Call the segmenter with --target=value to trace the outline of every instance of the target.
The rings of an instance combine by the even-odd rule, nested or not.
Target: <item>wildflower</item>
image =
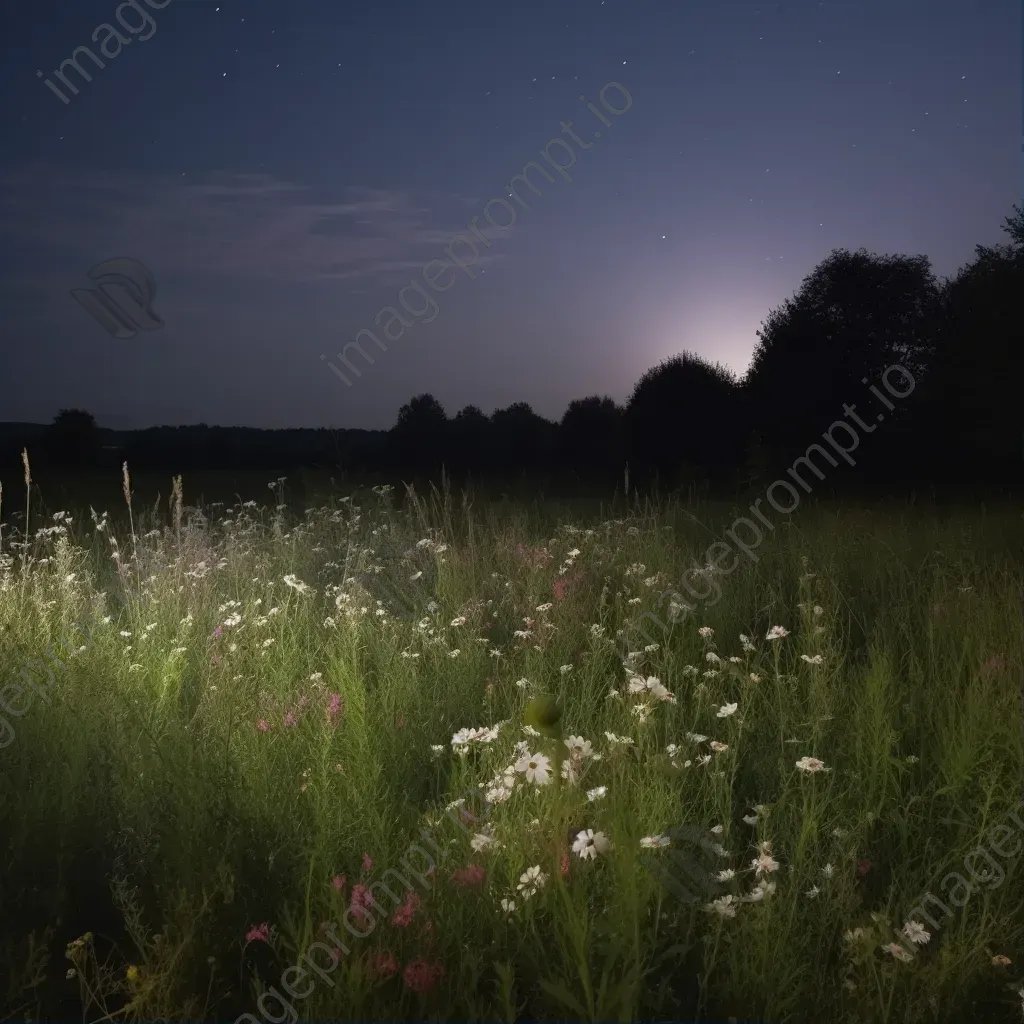
[[[754,673],[750,673],[749,678],[751,682],[755,683],[759,683],[762,677]]]
[[[914,959],[914,955],[895,942],[882,946],[883,951],[890,954],[893,958],[902,962],[908,962]]]
[[[247,943],[257,941],[269,943],[270,937],[270,926],[266,921],[260,924],[253,926],[246,934],[245,938]]]
[[[718,753],[724,753],[729,749],[728,745],[720,742],[716,740],[712,740],[709,745],[712,750]]]
[[[270,726],[266,719],[260,718],[257,724],[257,728],[262,732],[265,732],[269,730]]]
[[[702,626],[697,630],[700,636],[705,639],[709,639],[714,636],[714,629],[710,627],[706,626]]]
[[[789,631],[782,626],[773,626],[766,635],[765,639],[769,641],[773,641],[784,638],[789,635]]]
[[[909,940],[916,945],[925,945],[930,941],[931,935],[919,922],[913,921],[908,921],[903,925],[902,934]]]
[[[1007,966],[1012,963],[1011,959],[1003,954],[1000,954],[992,957],[991,963],[996,966]]]
[[[758,820],[758,816],[755,812],[754,814],[748,815],[743,816],[742,820],[748,825],[753,826],[757,824]]]
[[[776,890],[777,886],[775,882],[762,879],[755,886],[747,896],[742,898],[744,902],[754,903],[761,902],[768,896],[773,894]]]
[[[483,866],[477,864],[473,864],[457,870],[452,874],[453,881],[458,885],[464,887],[468,887],[481,884],[485,878],[486,872]]]
[[[808,774],[813,774],[826,769],[824,763],[817,758],[804,756],[794,764],[799,770]]]
[[[827,863],[823,866],[822,871],[824,877],[829,878],[833,877],[835,869],[831,863]]]
[[[506,898],[501,898],[500,905],[503,911],[507,914],[513,913],[516,909],[516,904],[514,900]]]
[[[820,893],[820,888],[815,884],[811,889],[806,891],[805,895],[812,899],[817,897]]]
[[[407,965],[403,973],[403,979],[408,987],[419,994],[424,994],[434,986],[444,972],[441,963],[432,965],[421,958],[416,958]]]
[[[392,917],[392,924],[398,927],[405,928],[410,924],[414,917],[416,911],[421,903],[420,897],[414,892],[410,890],[407,894],[405,899],[396,911]]]
[[[668,847],[671,843],[671,838],[667,835],[659,835],[655,836],[649,836],[641,838],[640,843],[640,847],[651,849]]]
[[[296,717],[293,712],[290,711],[286,713],[284,720],[284,727],[292,727],[296,725],[297,721]]]
[[[715,913],[724,918],[735,918],[737,911],[734,898],[731,894],[727,894],[713,901],[706,905],[706,909],[711,912]]]
[[[619,736],[611,732],[606,731],[605,735],[609,743],[613,745],[633,745],[633,740],[629,737],[623,736]]]
[[[749,653],[753,652],[756,648],[751,639],[747,636],[740,633],[739,638],[744,652]]]
[[[612,845],[605,833],[600,831],[596,832],[591,829],[587,829],[578,833],[571,849],[582,859],[596,859],[598,855],[602,855],[610,851]]]
[[[716,879],[721,882],[729,881],[735,878],[736,874],[735,869],[727,868],[717,872]]]
[[[764,841],[759,846],[759,856],[751,861],[751,866],[757,875],[774,872],[779,869],[780,864],[772,855],[770,842]]]
[[[710,737],[696,733],[688,732],[685,737],[690,741],[696,743],[701,743],[707,741]]]
[[[371,972],[374,977],[380,979],[385,979],[394,975],[398,969],[398,964],[395,958],[390,952],[384,951],[378,951],[375,955],[372,962]]]
[[[332,693],[329,702],[327,714],[333,724],[342,710],[342,700],[340,694],[336,693]]]
[[[467,621],[466,616],[459,616],[454,619],[450,622],[451,627],[460,627],[465,625]]]
[[[607,793],[607,786],[599,786],[587,791],[586,795],[588,802],[594,802],[604,798]]]
[[[547,757],[539,753],[523,755],[515,764],[515,770],[525,775],[526,779],[538,786],[545,785],[551,781],[550,761]]]
[[[738,707],[738,703],[727,703],[719,708],[716,713],[716,717],[721,718],[729,717],[737,711]]]
[[[712,651],[706,652],[705,659],[706,661],[713,664],[721,664],[722,660],[718,654]]]
[[[126,978],[128,982],[133,984],[139,981],[140,975],[139,967],[135,965],[129,965],[126,970]]]
[[[529,868],[520,876],[520,880],[517,888],[523,895],[523,899],[528,899],[547,883],[547,875],[542,872],[539,864]]]
[[[501,845],[497,839],[489,833],[476,833],[470,841],[471,848],[476,852],[483,852]]]

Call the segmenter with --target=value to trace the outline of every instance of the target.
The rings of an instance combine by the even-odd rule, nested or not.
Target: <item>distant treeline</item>
[[[976,249],[975,258],[950,279],[938,281],[926,256],[886,256],[835,249],[804,281],[796,294],[766,316],[748,373],[741,380],[720,365],[683,352],[643,374],[624,407],[604,395],[573,400],[559,423],[547,420],[521,402],[490,414],[470,405],[451,417],[429,393],[416,396],[403,406],[390,431],[163,427],[127,432],[103,430],[82,410],[63,410],[50,425],[0,424],[0,477],[7,483],[26,446],[34,464],[56,467],[117,467],[126,460],[133,471],[166,471],[327,468],[350,474],[391,472],[419,478],[446,469],[452,477],[505,477],[522,474],[565,475],[596,481],[622,481],[627,463],[632,487],[703,484],[722,491],[764,485],[783,478],[802,493],[878,489],[901,491],[931,487],[944,493],[1007,493],[1024,485],[1024,419],[1020,407],[1024,362],[1024,212],[1018,206],[1004,224],[1008,243]]]

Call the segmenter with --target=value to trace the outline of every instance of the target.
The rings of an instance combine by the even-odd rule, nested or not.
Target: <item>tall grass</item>
[[[166,507],[136,508],[127,471],[122,486],[131,517],[39,512],[3,532],[0,571],[1,744],[0,1019],[357,1019],[878,1021],[1020,1020],[1024,979],[1024,894],[1020,866],[1024,764],[1022,569],[1024,526],[1019,512],[806,507],[725,578],[716,604],[667,611],[662,597],[736,515],[728,506],[665,503],[618,509],[614,519],[543,504],[480,503],[440,490],[421,497],[380,488],[291,515],[283,504],[187,508],[179,479]],[[719,850],[704,867],[715,891],[695,902],[678,898],[644,863],[676,852],[660,838],[682,824],[704,829]],[[396,881],[412,844],[430,840],[435,871],[408,895]],[[335,948],[346,945],[329,971],[293,970],[314,941]],[[921,933],[904,925],[929,892],[944,903]],[[469,789],[486,796],[486,823],[454,801]],[[1001,826],[1001,852],[977,864]],[[378,903],[351,912],[366,886]],[[970,889],[954,902],[955,873]],[[536,717],[544,694],[553,718]]]

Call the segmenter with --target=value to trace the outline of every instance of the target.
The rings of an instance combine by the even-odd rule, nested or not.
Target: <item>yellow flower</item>
[[[132,983],[138,982],[140,978],[140,970],[138,966],[134,965],[130,965],[127,967],[126,974],[127,980]]]

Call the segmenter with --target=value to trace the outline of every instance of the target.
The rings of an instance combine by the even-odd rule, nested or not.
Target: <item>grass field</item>
[[[1024,521],[1018,508],[978,511],[812,505],[776,520],[752,555],[721,571],[705,568],[707,550],[744,510],[726,505],[622,504],[611,514],[539,503],[475,502],[437,491],[416,499],[380,487],[349,500],[339,494],[299,517],[275,506],[264,481],[251,504],[192,511],[178,498],[100,515],[32,510],[4,529],[0,570],[0,794],[0,1020],[741,1020],[849,1022],[1020,1021],[1024,1002],[1024,689]]]

